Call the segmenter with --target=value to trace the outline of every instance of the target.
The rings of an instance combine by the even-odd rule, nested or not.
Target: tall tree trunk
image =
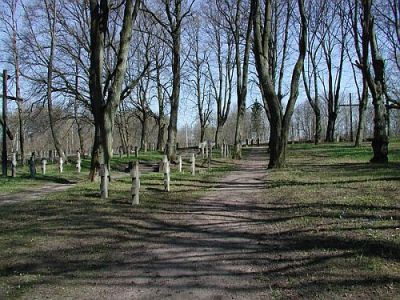
[[[359,117],[357,130],[355,144],[356,147],[360,147],[364,139],[364,134],[366,119],[366,113],[368,101],[368,84],[366,80],[364,78],[363,83],[363,88],[361,98],[359,102]]]
[[[217,123],[214,139],[215,145],[218,145],[219,132],[220,128],[219,123],[218,121]]]
[[[99,169],[100,165],[100,144],[101,140],[100,133],[100,124],[95,122],[94,127],[94,136],[93,147],[91,153],[91,162],[89,175],[89,179],[93,182],[95,179],[96,175],[96,171]]]
[[[49,123],[54,144],[56,150],[59,156],[65,160],[65,154],[62,148],[55,126],[54,114],[53,109],[52,89],[53,75],[53,62],[55,53],[56,43],[56,18],[57,12],[55,3],[53,3],[53,7],[48,3],[46,1],[48,21],[50,28],[51,32],[50,49],[50,53],[48,61],[47,70],[47,99],[48,109]]]
[[[372,0],[363,0],[363,33],[362,37],[363,55],[363,61],[362,65],[363,75],[367,80],[370,91],[372,96],[374,109],[374,135],[372,143],[373,152],[372,163],[384,163],[388,162],[388,141],[386,122],[386,109],[384,101],[385,79],[385,68],[384,61],[381,55],[380,55],[375,34],[374,24],[374,20],[371,9],[372,5]],[[368,58],[369,46],[371,50],[372,65],[374,70],[374,77],[372,76],[368,62]]]
[[[248,82],[248,74],[250,53],[251,45],[252,21],[252,16],[249,15],[246,31],[245,40],[245,47],[243,57],[243,61],[241,64],[240,49],[241,44],[240,39],[240,2],[238,2],[235,23],[236,31],[234,32],[235,38],[235,59],[237,79],[237,102],[238,107],[235,132],[233,159],[242,159],[242,149],[241,144],[244,137],[244,120],[246,109],[247,86]]]
[[[147,132],[148,122],[146,113],[143,112],[143,116],[141,120],[141,128],[142,126],[141,135],[141,148],[143,151],[146,147],[145,145],[147,142],[147,138],[146,140],[147,134]]]
[[[327,142],[331,142],[331,143],[335,141],[335,127],[337,116],[337,114],[332,110],[331,110],[329,115],[328,116],[328,121],[326,135],[325,141]]]
[[[179,24],[179,27],[176,27],[172,33],[173,46],[172,51],[172,73],[173,77],[172,84],[172,92],[170,104],[171,108],[170,116],[170,120],[168,128],[167,149],[167,155],[170,161],[174,161],[176,158],[176,148],[177,126],[178,111],[179,107],[180,93],[181,67],[180,57],[181,41],[181,29]],[[180,4],[175,8],[178,12],[178,16],[180,17]]]
[[[125,6],[122,26],[121,26],[119,46],[116,61],[116,65],[113,74],[111,85],[108,91],[107,99],[104,99],[102,81],[103,76],[104,54],[104,40],[107,27],[109,9],[107,0],[101,0],[99,4],[97,0],[90,0],[91,21],[90,36],[91,42],[89,87],[90,87],[91,104],[92,112],[94,116],[96,126],[98,126],[100,140],[99,142],[102,153],[102,162],[110,169],[110,160],[112,157],[112,152],[114,120],[117,109],[121,101],[122,86],[127,65],[127,60],[132,34],[133,23],[136,18],[141,2],[140,0],[136,0],[134,5],[132,0],[125,1]]]
[[[13,1],[11,9],[12,26],[12,38],[11,38],[13,54],[14,61],[15,75],[15,87],[16,91],[18,119],[19,127],[19,138],[21,159],[20,161],[21,165],[24,165],[24,159],[25,155],[24,150],[24,112],[23,103],[21,98],[20,79],[20,60],[19,51],[17,43],[17,24],[16,17],[17,1]]]
[[[252,11],[254,27],[254,52],[256,68],[264,103],[267,108],[268,113],[271,124],[269,145],[270,147],[270,159],[268,168],[280,168],[285,166],[286,160],[287,144],[291,120],[298,95],[298,87],[306,53],[307,47],[307,24],[304,9],[304,4],[303,0],[298,0],[299,9],[301,20],[301,33],[299,43],[299,54],[295,65],[293,69],[290,86],[290,93],[284,114],[279,97],[275,91],[273,80],[269,67],[269,54],[271,50],[269,41],[271,33],[271,6],[272,4],[270,0],[266,1],[265,11],[264,16],[266,21],[262,21],[262,15],[260,11],[260,0],[252,0]]]
[[[204,142],[205,132],[205,128],[202,124],[200,130],[200,142]]]

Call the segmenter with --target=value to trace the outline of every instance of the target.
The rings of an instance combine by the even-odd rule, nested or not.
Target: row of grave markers
[[[139,205],[140,178],[139,161],[129,162],[130,174],[132,180],[131,193],[132,205]],[[164,192],[170,192],[170,187],[171,183],[170,174],[171,172],[170,163],[166,155],[164,155],[160,168],[164,174],[163,180]],[[103,163],[100,168],[99,174],[101,178],[100,182],[101,198],[108,198],[108,189],[109,175],[107,167]],[[196,163],[195,154],[193,153],[190,160],[191,162],[191,166],[190,170],[193,177],[196,173]],[[178,168],[179,173],[182,173],[182,166],[183,164],[181,155],[178,158],[179,163]]]
[[[36,172],[35,153],[33,152],[28,162],[30,174],[31,178],[34,178],[36,176]],[[17,155],[15,152],[12,154],[11,169],[12,173],[12,177],[16,177],[17,163]],[[81,156],[79,151],[77,151],[77,157],[76,168],[78,173],[82,172],[81,171]],[[41,166],[42,174],[44,175],[46,174],[47,160],[46,158],[42,158],[41,161]],[[59,160],[58,164],[59,172],[63,174],[64,166],[64,162],[62,157],[60,157]]]

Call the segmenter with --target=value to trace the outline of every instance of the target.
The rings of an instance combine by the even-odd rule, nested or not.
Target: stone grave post
[[[14,152],[12,155],[12,161],[11,163],[12,167],[11,169],[12,173],[12,177],[16,177],[16,173],[17,161],[17,154]]]
[[[59,172],[62,173],[63,173],[63,166],[64,162],[62,157],[60,157],[59,160]]]
[[[101,179],[100,186],[101,198],[104,199],[108,198],[108,177],[109,179],[108,169],[106,164],[101,164],[100,167],[100,175]]]
[[[46,173],[46,169],[47,161],[44,157],[42,160],[42,167],[41,165],[42,170],[42,174],[45,175]]]
[[[132,200],[132,205],[138,205],[139,203],[140,180],[139,166],[139,162],[137,161],[135,161],[134,166],[131,162],[130,164],[131,168],[130,170],[130,174],[132,179],[131,196]]]
[[[191,172],[194,177],[195,174],[195,155],[196,154],[192,153],[191,162]]]
[[[183,156],[179,155],[179,173],[182,173],[182,157]]]
[[[79,174],[81,171],[81,155],[79,149],[77,152],[77,160],[76,167]]]
[[[163,163],[164,165],[164,190],[167,192],[171,191],[170,190],[170,167],[168,159],[166,155],[164,155]]]

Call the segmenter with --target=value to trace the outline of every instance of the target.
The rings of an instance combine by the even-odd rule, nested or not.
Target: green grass
[[[289,256],[295,260],[307,262],[292,267],[275,278],[270,279],[276,290],[285,291],[280,298],[284,299],[293,293],[299,297],[325,299],[348,298],[397,298],[400,293],[400,196],[400,143],[397,141],[390,144],[390,164],[371,164],[367,161],[373,156],[369,143],[358,149],[346,144],[300,145],[291,145],[286,169],[268,171],[266,186],[268,191],[264,198],[266,208],[275,212],[276,217],[280,219],[274,226],[281,233],[279,237],[291,245],[283,256]],[[283,283],[284,277],[296,278],[295,283]]]
[[[71,273],[75,276],[90,276],[95,269],[89,267],[83,271],[74,272],[83,265],[78,261],[86,261],[82,264],[101,264],[106,266],[111,255],[108,243],[118,240],[127,234],[122,223],[139,228],[143,225],[147,216],[171,210],[176,205],[182,205],[199,197],[215,185],[216,178],[221,176],[224,172],[235,169],[233,165],[221,160],[213,160],[210,171],[203,170],[195,176],[190,175],[186,164],[184,174],[171,172],[171,192],[167,193],[163,191],[163,173],[146,173],[141,176],[140,206],[132,206],[130,197],[131,179],[127,177],[115,179],[110,184],[109,199],[105,200],[100,199],[99,182],[92,183],[81,180],[65,192],[51,194],[39,200],[23,202],[19,204],[2,206],[0,212],[0,292],[0,298],[18,298],[34,287],[42,285],[48,280],[56,282],[59,275]],[[29,179],[9,179],[6,185],[12,182],[33,181]],[[73,170],[66,169],[65,177],[73,177]],[[71,249],[82,243],[79,254]],[[50,257],[58,261],[42,263]],[[84,237],[87,232],[94,233],[92,237]],[[49,169],[49,178],[53,177],[53,171]],[[40,175],[34,180],[37,184],[40,180]]]
[[[287,169],[266,171],[265,192],[257,205],[240,208],[252,210],[253,219],[234,219],[236,227],[254,226],[252,245],[257,245],[257,254],[263,257],[257,263],[265,269],[254,276],[255,281],[265,283],[265,288],[274,299],[301,298],[309,299],[368,298],[395,299],[400,293],[400,141],[390,143],[390,164],[368,164],[372,154],[369,143],[358,149],[348,144],[290,145]],[[224,173],[236,168],[230,162],[216,159],[208,173],[206,161],[197,160],[197,165],[202,171],[195,176],[189,175],[189,165],[185,164],[185,174],[171,173],[171,193],[163,192],[163,173],[142,173],[141,182],[140,206],[131,206],[129,177],[115,179],[110,185],[110,199],[100,200],[99,182],[86,183],[87,168],[78,176],[72,166],[68,166],[61,180],[56,169],[50,166],[46,177],[33,180],[26,178],[27,172],[15,179],[0,179],[0,190],[19,191],[18,185],[37,184],[60,180],[77,181],[76,185],[65,192],[52,194],[43,199],[0,207],[0,298],[14,298],[40,295],[41,288],[51,290],[53,298],[64,298],[64,288],[89,293],[95,279],[101,280],[111,266],[120,267],[128,260],[142,251],[142,245],[150,241],[156,244],[164,242],[163,235],[175,230],[175,224],[179,224],[179,214],[192,210],[196,200],[210,190]],[[148,161],[161,160],[161,154],[149,153]],[[113,166],[126,164],[130,159],[116,159]],[[228,207],[221,207],[221,214],[227,213]],[[250,150],[244,148],[244,157],[248,156]],[[195,206],[202,213],[205,208]],[[218,150],[213,156],[218,157]]]

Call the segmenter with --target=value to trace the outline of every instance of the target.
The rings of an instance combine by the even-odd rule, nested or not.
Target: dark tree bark
[[[106,95],[103,94],[103,88],[102,84],[103,78],[104,54],[104,41],[108,26],[109,7],[107,0],[101,0],[99,4],[96,0],[90,0],[91,24],[90,33],[91,43],[90,66],[90,78],[89,82],[91,102],[91,106],[96,130],[94,147],[93,151],[95,151],[97,138],[101,149],[101,161],[107,166],[109,171],[112,149],[112,137],[116,112],[121,100],[121,95],[127,93],[122,90],[122,86],[126,69],[130,43],[132,36],[132,28],[138,12],[141,1],[126,0],[125,3],[123,22],[120,33],[119,48],[117,52],[116,65],[112,73],[112,77]]]
[[[384,163],[388,162],[388,146],[389,142],[386,127],[386,109],[384,100],[385,80],[385,68],[384,61],[379,51],[375,34],[374,21],[371,9],[372,5],[372,0],[363,0],[362,3],[363,14],[362,18],[363,22],[362,26],[363,30],[362,37],[363,61],[361,65],[364,78],[366,78],[372,96],[374,109],[374,135],[372,143],[372,146],[374,154],[370,161],[374,163]],[[368,61],[369,53],[369,46],[371,50],[372,67],[374,71],[374,77],[371,73]]]
[[[293,69],[290,86],[290,93],[285,112],[283,112],[282,104],[275,90],[274,83],[269,66],[270,52],[271,24],[272,4],[269,0],[265,2],[265,10],[262,15],[261,10],[260,0],[252,0],[252,10],[254,29],[254,53],[257,72],[264,102],[267,107],[269,113],[271,125],[270,144],[270,159],[268,168],[280,168],[285,166],[287,143],[291,120],[298,95],[298,87],[306,53],[307,45],[307,23],[304,11],[304,4],[303,0],[298,0],[301,23],[301,32],[299,42],[299,54],[295,65]],[[264,21],[261,16],[265,16]]]

